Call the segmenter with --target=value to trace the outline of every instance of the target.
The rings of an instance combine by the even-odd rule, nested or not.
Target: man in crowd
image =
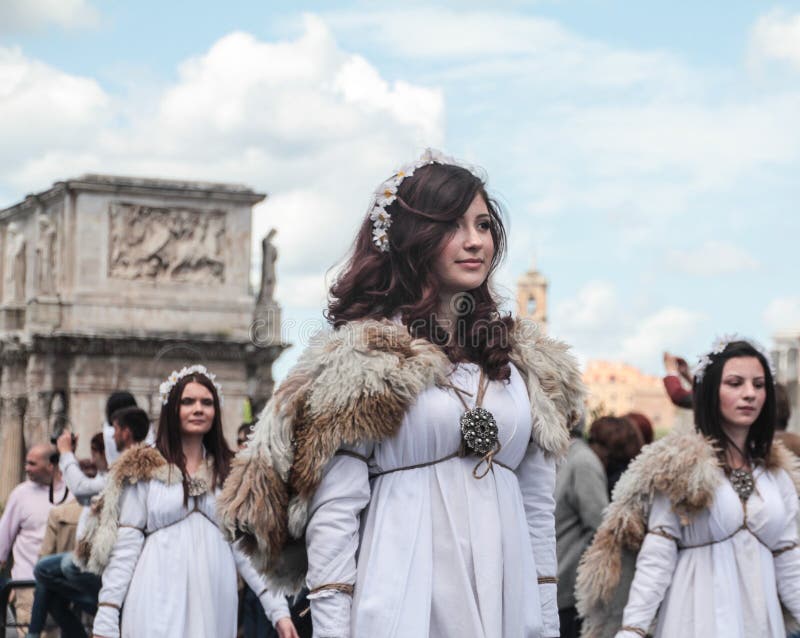
[[[36,598],[28,638],[38,638],[43,629],[47,613],[51,614],[61,629],[64,638],[83,638],[87,635],[78,615],[73,610],[72,603],[87,611],[94,612],[101,583],[100,578],[93,574],[81,571],[74,561],[71,553],[62,553],[42,558],[37,564],[34,572],[37,583]],[[57,443],[60,454],[59,464],[64,474],[65,481],[75,497],[85,508],[78,525],[77,535],[80,539],[88,514],[88,507],[92,498],[102,490],[106,482],[106,473],[90,477],[82,472],[73,452],[77,439],[68,430],[60,436]],[[117,410],[110,416],[113,429],[113,443],[120,454],[133,445],[145,441],[150,425],[146,411],[134,406],[128,406]]]
[[[558,563],[558,591],[557,598],[562,638],[576,638],[580,635],[581,623],[577,614],[574,590],[578,563],[582,554],[586,550],[602,520],[603,509],[609,504],[606,471],[602,462],[595,452],[583,438],[585,421],[583,417],[572,431],[570,445],[566,460],[558,467],[555,490],[556,508],[555,512],[556,544]]]
[[[48,445],[33,445],[26,454],[25,471],[28,479],[13,489],[6,503],[0,523],[0,569],[4,567],[11,551],[13,557],[12,580],[32,580],[34,576],[34,568],[45,534],[49,512],[53,505],[53,494],[57,495],[60,502],[65,497],[63,485],[52,457],[54,450]],[[20,589],[15,592],[16,621],[21,624],[27,624],[30,619],[33,596],[33,589]]]

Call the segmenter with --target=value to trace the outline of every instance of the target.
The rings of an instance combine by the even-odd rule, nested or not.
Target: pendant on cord
[[[747,501],[754,490],[754,481],[752,472],[739,468],[737,469],[731,469],[730,472],[729,478],[733,488],[743,502]]]
[[[482,456],[496,448],[498,441],[498,428],[494,417],[491,412],[481,407],[465,411],[460,420],[462,441],[468,450]]]

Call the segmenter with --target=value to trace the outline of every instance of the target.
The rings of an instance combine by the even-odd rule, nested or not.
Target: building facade
[[[280,310],[269,292],[255,297],[250,288],[252,206],[266,196],[239,185],[89,175],[63,181],[0,212],[0,503],[21,476],[25,448],[49,438],[55,418],[64,416],[80,436],[79,454],[88,455],[88,441],[102,426],[106,397],[116,389],[130,390],[155,420],[160,412],[158,385],[171,371],[197,362],[214,370],[226,396],[222,420],[231,441],[240,421],[245,398],[262,404],[272,392],[271,364],[285,347],[280,338]]]
[[[589,391],[588,396],[587,414],[595,416],[607,415],[622,416],[630,412],[640,412],[650,419],[655,429],[663,431],[671,428],[681,413],[690,411],[677,409],[667,397],[661,377],[645,374],[633,366],[620,362],[591,360],[587,362],[583,377]]]
[[[778,334],[773,337],[774,346],[771,354],[776,370],[777,381],[785,385],[791,406],[791,416],[789,422],[788,430],[800,433],[800,330],[793,332],[786,332]]]

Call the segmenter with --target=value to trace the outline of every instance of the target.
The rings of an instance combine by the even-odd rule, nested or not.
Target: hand
[[[678,358],[670,353],[665,351],[663,354],[663,360],[666,371],[669,375],[678,375],[679,371],[678,364]]]
[[[66,428],[58,438],[56,444],[59,453],[62,454],[74,452],[77,441],[77,435],[74,435]]]
[[[299,636],[290,617],[285,617],[278,620],[275,625],[276,630],[279,638],[299,638]]]
[[[679,373],[690,385],[693,381],[693,376],[688,364],[685,359],[681,358],[677,358],[677,368]]]

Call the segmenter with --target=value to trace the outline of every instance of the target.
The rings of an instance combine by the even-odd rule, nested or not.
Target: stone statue
[[[19,222],[11,222],[7,229],[5,282],[9,300],[16,302],[24,302],[25,298],[26,270],[26,240]]]
[[[41,293],[48,294],[55,294],[56,246],[57,230],[55,224],[46,216],[39,216],[39,236],[37,246],[38,284],[38,288]]]
[[[273,227],[262,240],[261,244],[262,248],[262,260],[260,288],[257,300],[257,305],[264,305],[273,301],[273,296],[276,282],[275,267],[275,263],[277,259],[277,250],[272,241],[277,232]]]

